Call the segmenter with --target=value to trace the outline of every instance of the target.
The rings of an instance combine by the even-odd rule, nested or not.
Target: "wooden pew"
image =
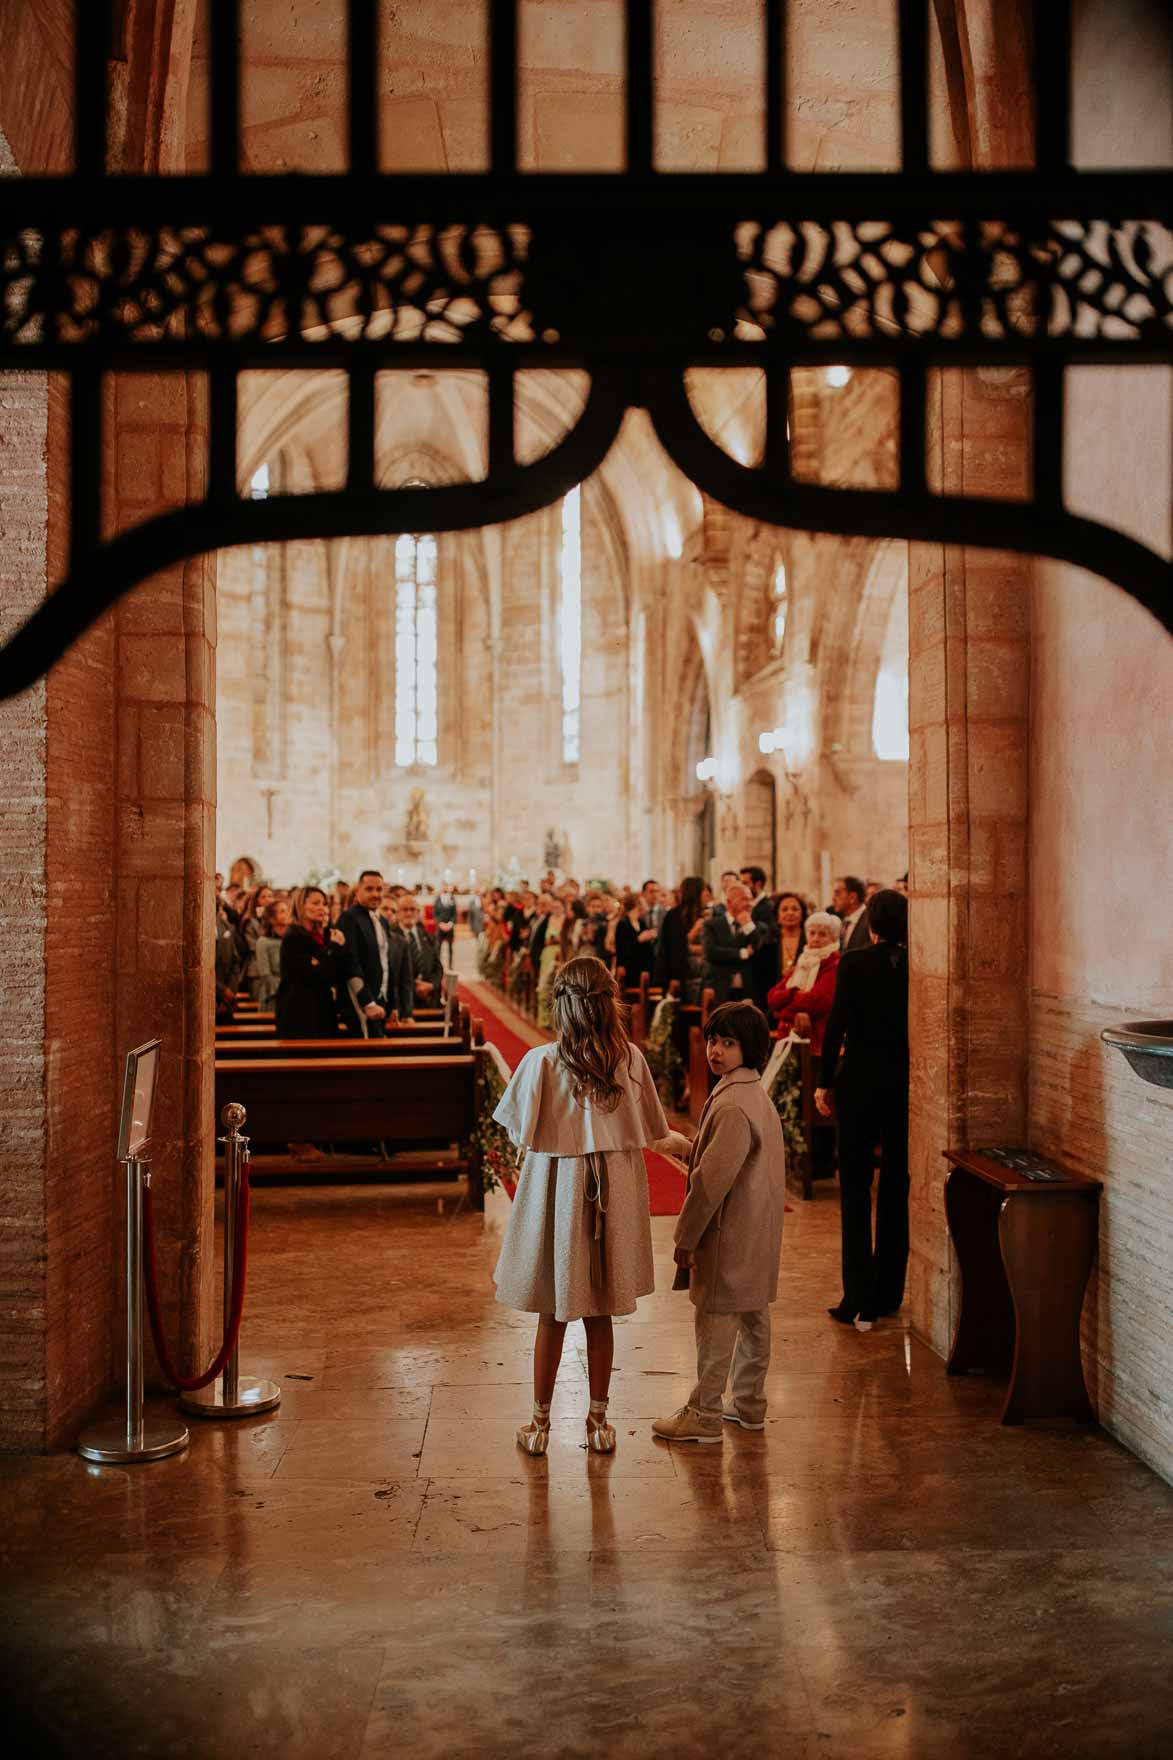
[[[636,1032],[636,1020],[641,1001],[641,994],[638,984],[628,984],[625,968],[617,965],[614,974],[619,994],[619,1001],[628,1011],[628,1028],[631,1041],[642,1049],[643,1035]]]
[[[687,1029],[689,1092],[688,1110],[691,1121],[698,1125],[705,1101],[715,1083],[706,1058],[703,1027],[714,1005],[714,990],[710,987],[703,989],[699,1005],[679,1005],[678,1018],[683,1017]]]
[[[257,1025],[242,1023],[218,1026],[215,1031],[215,1044],[249,1041],[273,1043],[276,1039],[276,1028],[272,1022]],[[403,1037],[437,1039],[452,1037],[445,1031],[443,1022],[410,1022],[389,1030],[388,1038]],[[337,1043],[348,1046],[367,1043],[357,1035],[344,1034],[338,1036]]]
[[[640,974],[636,999],[632,1004],[631,1027],[631,1038],[641,1049],[645,1046],[649,1029],[657,1006],[664,996],[664,989],[652,982],[651,974],[645,971]],[[674,993],[678,994],[679,988],[678,984]]]
[[[254,1001],[245,993],[239,993],[234,1008],[234,1018],[245,1024],[260,1023],[272,1023],[276,1020],[274,1010],[259,1011]],[[446,1008],[442,1006],[437,1007],[417,1008],[412,1015],[415,1022],[443,1022],[446,1017]]]
[[[216,1061],[251,1061],[303,1059],[385,1058],[450,1056],[465,1054],[471,1050],[471,1038],[398,1036],[391,1038],[365,1040],[340,1038],[306,1040],[244,1039],[216,1046]]]
[[[459,1146],[465,1167],[469,1201],[475,1208],[484,1208],[480,1153],[473,1139],[480,1101],[480,1055],[473,1050],[444,1056],[393,1057],[217,1059],[215,1066],[215,1115],[218,1119],[225,1104],[235,1101],[246,1106],[246,1134],[254,1141],[384,1141],[400,1150]]]
[[[801,1079],[801,1111],[806,1147],[801,1170],[801,1192],[804,1199],[812,1197],[813,1169],[813,1151],[816,1134],[829,1133],[834,1141],[835,1123],[819,1114],[814,1103],[814,1095],[820,1073],[821,1058],[813,1055],[808,1041],[799,1046]]]

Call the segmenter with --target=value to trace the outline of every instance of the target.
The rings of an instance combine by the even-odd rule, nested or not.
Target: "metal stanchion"
[[[124,1463],[161,1459],[187,1448],[190,1436],[187,1428],[171,1416],[145,1419],[143,1409],[143,1293],[142,1262],[143,1224],[143,1184],[149,1177],[148,1163],[135,1156],[125,1157],[127,1198],[126,1274],[127,1288],[126,1319],[126,1390],[124,1422],[113,1420],[94,1425],[82,1433],[78,1443],[79,1453],[88,1460],[107,1463]]]
[[[239,1375],[239,1346],[238,1342],[233,1348],[222,1375],[208,1387],[182,1396],[179,1404],[187,1413],[205,1417],[243,1417],[270,1411],[280,1404],[281,1390],[274,1381]],[[226,1128],[224,1182],[224,1276],[223,1307],[225,1330],[229,1326],[233,1303],[233,1274],[236,1222],[240,1178],[249,1155],[249,1139],[241,1134],[240,1128],[246,1120],[246,1110],[240,1103],[228,1103],[220,1115]]]

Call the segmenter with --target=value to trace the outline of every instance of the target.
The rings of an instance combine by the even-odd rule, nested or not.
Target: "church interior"
[[[739,177],[804,174],[859,191],[905,163],[902,51],[919,16],[927,61],[927,175],[988,175],[991,203],[1046,159],[1035,103],[1048,42],[1068,70],[1070,161],[1055,181],[1116,172],[1121,227],[1146,195],[1098,336],[1057,354],[1061,509],[1120,545],[1115,575],[1047,538],[1039,361],[961,358],[923,372],[925,490],[979,512],[953,537],[905,521],[908,371],[854,340],[788,368],[783,423],[764,367],[707,356],[683,370],[681,405],[706,441],[749,473],[783,443],[797,508],[859,491],[884,510],[865,531],[732,507],[688,475],[663,414],[654,264],[633,243],[630,283],[606,279],[619,231],[577,240],[584,302],[622,288],[643,358],[601,461],[520,511],[345,526],[358,421],[346,349],[367,326],[371,505],[453,508],[494,483],[497,380],[469,362],[419,255],[421,331],[401,338],[402,312],[317,320],[236,371],[231,405],[183,354],[94,375],[92,612],[15,685],[19,631],[74,569],[87,435],[62,333],[30,367],[19,323],[29,219],[79,172],[82,49],[101,58],[107,185],[158,228],[168,179],[215,186],[217,0],[113,0],[106,39],[78,0],[0,0],[0,843],[10,955],[0,968],[8,1053],[0,1069],[0,1623],[13,1747],[21,1755],[373,1756],[634,1755],[1147,1758],[1173,1748],[1173,936],[1173,771],[1167,759],[1173,686],[1173,32],[1151,0],[657,0],[246,0],[220,9],[238,27],[240,223],[277,231],[244,184],[294,179],[342,177],[355,149],[347,44],[370,30],[380,200],[492,171],[492,18],[514,18],[519,182],[624,173],[633,14],[648,32],[653,175]],[[543,1405],[540,1327],[562,1302],[507,1306],[502,1272],[539,1146],[492,1119],[518,1068],[561,1044],[573,968],[594,954],[655,1080],[638,1217],[655,1278],[615,1314],[609,1408],[593,1416],[602,1359],[580,1303]],[[759,1425],[697,1405],[702,1275],[682,1244],[721,1080],[707,1019],[724,1000],[762,1015],[770,1128],[786,1146]],[[896,1161],[873,1130],[862,1197],[868,1243],[877,1165],[877,1259],[890,1176],[907,1228],[891,1309],[849,1300],[848,1159],[819,1019],[777,1003],[817,981],[814,921],[830,912],[838,970],[896,948],[908,986]],[[532,346],[510,378],[517,477],[547,468],[591,421],[592,364],[541,366]],[[140,530],[208,505],[208,537],[115,582]],[[338,978],[313,1026],[291,1028],[296,936]],[[255,542],[212,531],[227,406],[233,482]],[[981,505],[1037,508],[1038,534],[1005,545],[981,532]],[[126,1055],[159,1042],[141,1162],[132,1146],[141,1095]],[[767,137],[768,49],[785,54],[768,113],[786,124],[781,168]],[[669,1441],[651,1427],[677,1407],[699,1434]],[[813,919],[790,957],[785,900]],[[619,1191],[587,1213],[617,1238]]]

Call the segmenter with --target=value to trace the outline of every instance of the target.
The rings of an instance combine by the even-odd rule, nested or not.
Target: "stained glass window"
[[[396,607],[395,646],[396,696],[395,719],[395,759],[398,766],[437,764],[438,732],[437,697],[437,613],[436,594],[437,544],[435,536],[402,534],[395,545]]]
[[[576,487],[563,499],[560,562],[559,636],[562,690],[562,751],[564,763],[577,763],[580,757],[581,741],[581,659],[582,637],[581,516],[580,489]]]

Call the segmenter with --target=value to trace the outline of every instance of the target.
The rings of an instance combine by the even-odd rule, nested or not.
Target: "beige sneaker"
[[[706,1415],[687,1405],[670,1418],[652,1421],[652,1431],[655,1436],[670,1442],[708,1444],[723,1444],[722,1422],[719,1417]]]
[[[732,1402],[723,1403],[722,1417],[725,1422],[737,1425],[746,1430],[758,1432],[765,1430],[765,1421],[752,1421],[743,1416]]]

